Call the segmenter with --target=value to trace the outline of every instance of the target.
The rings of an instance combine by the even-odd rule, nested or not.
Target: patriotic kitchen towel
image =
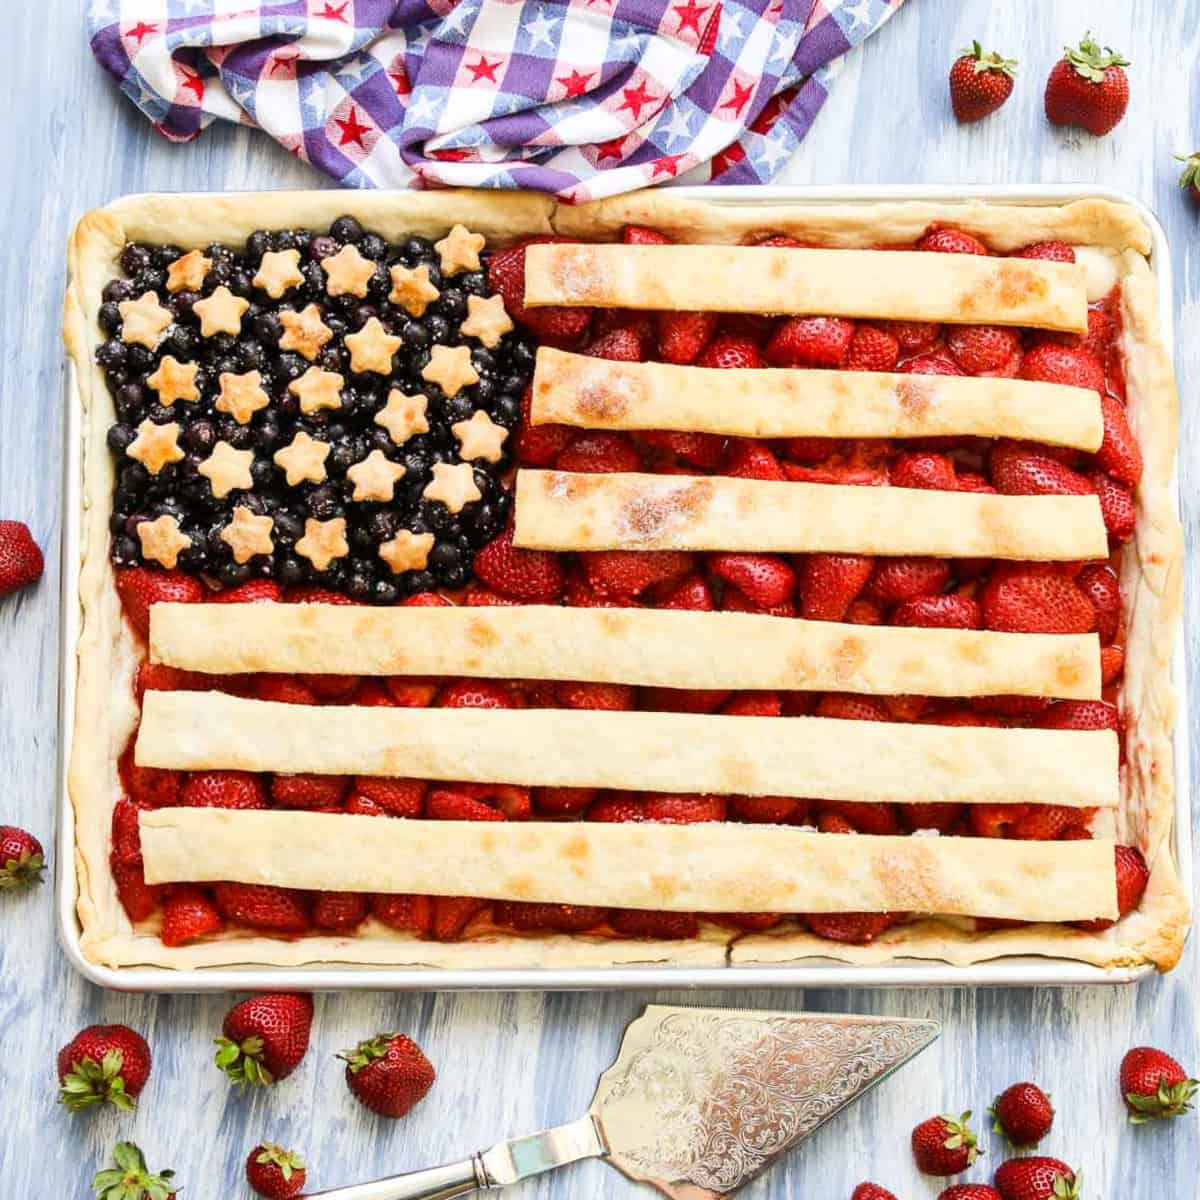
[[[259,126],[297,156],[349,187],[395,187],[433,185],[538,189],[575,201],[611,195],[680,177],[737,184],[769,182],[787,162],[819,111],[847,51],[884,23],[905,0],[434,0],[90,0],[89,17],[93,53],[142,112],[171,140],[187,141],[218,118]]]

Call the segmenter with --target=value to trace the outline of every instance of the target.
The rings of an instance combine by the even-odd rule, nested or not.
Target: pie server
[[[569,1124],[497,1144],[462,1161],[360,1185],[310,1195],[310,1200],[446,1200],[476,1191],[499,1188],[585,1158],[602,1158],[632,1179],[651,1184],[673,1200],[717,1200],[729,1196],[768,1168],[774,1160],[936,1040],[941,1027],[933,1021],[827,1014],[807,1014],[651,1005],[627,1027],[617,1059],[601,1076],[588,1114]]]

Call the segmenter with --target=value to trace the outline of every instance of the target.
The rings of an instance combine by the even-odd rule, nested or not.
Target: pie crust
[[[71,752],[68,787],[75,812],[78,909],[85,957],[110,966],[149,964],[188,968],[250,963],[285,966],[340,963],[445,967],[575,967],[654,962],[694,965],[828,959],[866,963],[918,957],[963,964],[1016,953],[1069,957],[1107,967],[1152,963],[1165,970],[1179,958],[1190,916],[1172,852],[1174,695],[1170,662],[1182,602],[1182,536],[1171,491],[1177,443],[1177,403],[1170,360],[1159,332],[1149,230],[1131,207],[1100,199],[1033,207],[982,202],[728,205],[652,191],[570,208],[540,195],[455,192],[389,194],[318,192],[195,197],[164,195],[128,197],[84,217],[72,235],[65,329],[83,413],[82,632],[78,648],[77,721]],[[732,244],[774,232],[836,248],[912,243],[934,222],[950,223],[1004,251],[1052,237],[1074,244],[1091,299],[1122,283],[1124,353],[1130,418],[1146,461],[1134,538],[1123,558],[1122,586],[1129,618],[1122,703],[1127,719],[1121,805],[1114,814],[1115,836],[1140,846],[1152,871],[1141,906],[1102,934],[1051,924],[982,933],[946,920],[923,919],[894,927],[862,948],[823,940],[786,923],[767,933],[743,936],[704,922],[699,938],[681,942],[626,941],[597,936],[529,935],[487,928],[463,944],[422,943],[369,920],[354,937],[322,936],[288,942],[238,930],[221,939],[172,950],[160,944],[155,920],[132,928],[120,905],[107,863],[110,814],[120,791],[116,764],[139,718],[131,683],[140,648],[121,614],[108,555],[107,515],[115,471],[104,438],[114,415],[102,372],[94,364],[101,294],[127,239],[202,248],[215,241],[240,241],[259,227],[325,226],[346,212],[391,241],[412,234],[442,238],[455,221],[500,245],[528,236],[557,234],[581,239],[613,238],[626,223],[650,224],[682,242]],[[1035,843],[988,842],[987,850],[1021,854]]]
[[[847,801],[1021,803],[1033,795],[1052,795],[1061,806],[1113,807],[1118,803],[1116,738],[1110,730],[1066,731],[840,721],[822,718],[727,717],[695,714],[547,709],[516,710],[307,706],[244,699],[215,691],[148,691],[145,696],[134,757],[138,766],[192,770],[227,769],[331,775],[406,776],[434,780],[558,787],[595,787],[646,791],[791,796]]]
[[[713,476],[694,477],[630,473],[588,474],[522,469],[517,474],[514,545],[543,550],[703,550],[806,553],[819,552],[1042,560],[1100,559],[1107,555],[1107,535],[1096,496],[1022,496],[755,480]]]
[[[1015,438],[1094,451],[1102,444],[1103,427],[1097,394],[1079,388],[1009,379],[804,369],[723,370],[656,363],[622,363],[541,347],[538,352],[531,411],[533,425],[556,423],[592,429],[637,430],[676,430],[758,438],[777,437],[912,438],[945,435]]]
[[[640,609],[614,610],[531,605],[485,609],[466,607],[402,607],[383,609],[317,605],[237,606],[235,621],[208,605],[156,604],[151,612],[150,661],[215,675],[256,672],[488,677],[621,683],[672,688],[837,691],[883,695],[973,696],[1028,695],[1097,700],[1102,693],[1095,635],[1045,635],[894,626],[864,626],[730,612],[717,613]]]

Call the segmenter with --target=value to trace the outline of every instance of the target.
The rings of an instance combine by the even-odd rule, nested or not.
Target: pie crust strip
[[[140,834],[148,883],[221,880],[318,890],[476,896],[480,898],[693,912],[775,911],[780,912],[910,911],[1030,920],[1068,920],[1117,915],[1112,841],[1026,842],[1011,840],[820,835],[787,828],[716,823],[693,825],[583,823],[396,821],[363,816],[298,812],[161,809],[142,813]]]
[[[1108,556],[1107,536],[1096,496],[1017,496],[878,487],[632,473],[586,474],[521,469],[517,474],[514,543],[520,547],[555,551],[630,550],[685,550],[801,553],[820,552],[1042,560],[1102,559]]]
[[[1095,452],[1102,442],[1103,428],[1097,393],[1086,389],[1022,380],[853,371],[764,369],[734,371],[657,363],[629,363],[598,359],[544,347],[538,350],[531,409],[532,424],[558,423],[584,428],[622,430],[671,430],[748,437],[909,438],[948,435],[1015,438]]]
[[[525,257],[525,303],[530,306],[552,305],[622,307],[647,310],[799,314],[913,320],[967,324],[986,323],[1082,332],[1087,328],[1086,273],[1078,264],[985,256],[908,251],[844,250],[717,245],[542,244],[529,245]]]
[[[861,722],[819,718],[772,718],[644,712],[557,710],[414,709],[343,706],[301,706],[243,699],[217,692],[148,691],[134,755],[139,766],[193,770],[230,769],[335,775],[397,776],[529,786],[598,787],[646,791],[778,795],[852,801],[1020,803],[1115,807],[1118,802],[1117,738],[1111,731],[1055,731]]]
[[[875,627],[735,613],[570,608],[562,606],[365,608],[335,605],[222,605],[156,604],[151,609],[150,660],[185,670],[220,675],[257,672],[437,676],[571,680],[673,688],[844,691],[879,695],[968,696],[1012,694],[1098,700],[1101,690],[1098,644],[1095,635],[1043,635],[925,628]]]

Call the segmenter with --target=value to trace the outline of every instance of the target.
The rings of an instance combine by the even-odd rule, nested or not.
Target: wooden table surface
[[[0,902],[0,1177],[8,1196],[79,1196],[116,1138],[134,1137],[157,1166],[173,1165],[192,1200],[245,1195],[241,1162],[258,1139],[274,1139],[307,1152],[313,1189],[425,1165],[581,1114],[624,1026],[650,995],[329,995],[318,998],[312,1049],[297,1075],[267,1094],[239,1096],[209,1061],[227,999],[106,994],[77,978],[55,943],[51,885],[33,897]],[[1200,145],[1200,0],[1002,4],[978,0],[914,0],[852,61],[785,180],[793,183],[1072,182],[1124,187],[1157,209],[1171,237],[1176,282],[1177,360],[1184,397],[1182,467],[1185,519],[1190,538],[1200,517],[1191,381],[1200,376],[1200,255],[1196,209],[1177,193],[1174,154]],[[102,76],[87,51],[80,2],[13,5],[6,22],[8,119],[0,126],[0,161],[8,164],[0,205],[2,223],[0,515],[27,520],[51,561],[38,588],[0,604],[0,763],[7,778],[0,818],[33,829],[50,846],[54,830],[58,611],[56,553],[61,517],[60,309],[66,231],[84,210],[123,193],[149,189],[287,188],[317,185],[317,177],[260,134],[221,127],[186,147],[165,143]],[[1134,987],[1055,990],[810,991],[673,994],[673,1000],[937,1017],[945,1026],[941,1042],[746,1192],[748,1196],[841,1200],[862,1178],[873,1177],[906,1198],[933,1197],[939,1188],[915,1174],[908,1147],[910,1127],[934,1111],[984,1110],[997,1090],[1031,1076],[1051,1090],[1060,1113],[1046,1148],[1084,1169],[1088,1197],[1193,1197],[1200,1140],[1195,1116],[1166,1128],[1133,1129],[1123,1123],[1116,1085],[1116,1066],[1126,1046],[1156,1042],[1198,1067],[1196,939],[1176,972]],[[94,1021],[125,1021],[144,1032],[154,1047],[155,1071],[137,1115],[72,1118],[54,1104],[53,1053],[77,1028]],[[1091,27],[1130,57],[1133,100],[1125,122],[1106,139],[1052,129],[1042,117],[1041,82],[1063,45]],[[332,1055],[360,1037],[388,1027],[408,1031],[423,1045],[440,1072],[434,1092],[410,1118],[397,1124],[375,1121],[349,1097]],[[959,128],[949,114],[944,77],[957,49],[976,37],[1022,61],[1016,92],[1004,111],[975,127]],[[633,1196],[637,1189],[603,1165],[590,1163],[514,1191],[519,1196]],[[1189,572],[1189,628],[1196,628],[1196,562]],[[1200,639],[1190,638],[1187,658],[1194,679]],[[1003,1147],[985,1138],[993,1163]]]

